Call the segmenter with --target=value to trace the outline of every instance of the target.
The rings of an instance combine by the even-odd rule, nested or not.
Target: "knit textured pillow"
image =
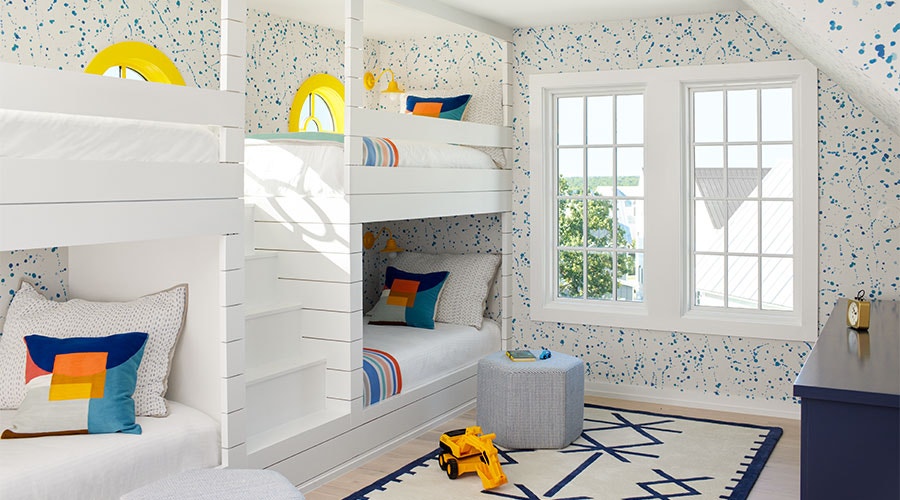
[[[402,252],[392,261],[392,265],[410,272],[427,273],[438,271],[448,271],[449,275],[444,285],[434,320],[440,322],[472,326],[481,329],[487,296],[500,263],[501,256],[497,254],[429,254],[410,252]]]
[[[74,434],[126,433],[141,434],[141,426],[135,422],[135,405],[132,398],[147,337],[147,333],[134,332],[96,338],[73,338],[61,339],[36,335],[26,336],[24,340],[27,348],[25,367],[26,396],[7,429],[3,430],[0,438],[5,439]]]
[[[8,310],[3,334],[0,338],[0,409],[17,409],[25,396],[25,371],[26,347],[23,341],[25,336],[35,334],[58,338],[85,337],[103,337],[123,332],[144,332],[149,335],[140,367],[134,397],[137,415],[145,416],[167,416],[165,398],[170,365],[176,343],[184,324],[188,290],[187,285],[179,285],[170,289],[127,302],[95,302],[77,299],[61,302],[51,301],[36,291],[32,285],[23,282],[12,301]]]

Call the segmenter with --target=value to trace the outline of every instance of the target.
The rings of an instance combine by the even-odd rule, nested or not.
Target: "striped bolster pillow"
[[[363,348],[364,395],[363,404],[367,406],[376,403],[401,392],[402,388],[402,378],[399,364],[393,356],[384,351],[368,348]]]
[[[379,166],[396,167],[399,163],[399,154],[396,145],[390,140],[386,138],[368,137],[363,137],[363,165],[368,166]]]

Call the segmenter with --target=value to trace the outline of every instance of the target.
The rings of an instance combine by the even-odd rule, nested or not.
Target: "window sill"
[[[614,329],[633,329],[764,339],[784,341],[816,341],[817,327],[815,323],[803,325],[797,315],[793,315],[734,311],[727,312],[704,310],[689,311],[685,313],[652,311],[645,303],[608,303],[588,304],[572,301],[553,301],[546,304],[533,306],[530,316],[533,321],[608,327]]]

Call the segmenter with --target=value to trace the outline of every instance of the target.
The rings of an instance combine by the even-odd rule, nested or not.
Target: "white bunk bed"
[[[4,480],[1,495],[70,493],[72,497],[116,498],[124,492],[185,467],[246,465],[243,435],[243,381],[234,377],[243,372],[243,269],[241,232],[244,89],[243,47],[236,51],[230,37],[243,38],[245,9],[242,2],[222,1],[222,64],[220,91],[133,81],[80,73],[0,63],[0,125],[5,141],[0,148],[0,251],[49,247],[68,247],[67,288],[70,297],[107,301],[126,301],[182,283],[190,284],[186,321],[172,364],[167,393],[173,418],[138,418],[147,431],[144,436],[106,435],[47,437],[0,441],[0,456],[17,462],[11,470],[22,485]],[[184,444],[189,443],[202,452],[173,458]],[[87,483],[114,473],[103,489]],[[190,439],[173,439],[179,429],[194,436]],[[98,464],[98,458],[110,468],[78,471]],[[133,141],[131,147],[108,147],[124,140]],[[175,144],[181,135],[189,141],[181,150]]]
[[[248,354],[248,374],[258,371],[263,375],[248,375],[248,416],[270,414],[285,406],[283,390],[264,388],[265,380],[291,387],[308,401],[306,411],[283,415],[283,419],[265,428],[251,429],[247,439],[249,465],[277,470],[307,491],[348,469],[474,406],[477,358],[448,369],[442,376],[421,383],[370,406],[363,407],[363,235],[365,223],[459,215],[500,213],[502,219],[501,310],[495,348],[505,347],[510,327],[511,279],[511,171],[507,169],[460,169],[403,167],[387,168],[362,166],[363,136],[504,148],[512,148],[509,107],[511,83],[509,52],[511,30],[435,2],[400,1],[406,8],[419,9],[497,38],[505,44],[506,60],[497,62],[505,69],[502,83],[505,126],[445,120],[365,109],[363,83],[363,0],[346,1],[345,24],[345,127],[343,180],[336,185],[294,187],[247,178],[247,201],[253,205],[254,249],[276,254],[281,297],[291,296],[303,305],[300,323],[302,349],[281,345],[280,352],[303,352],[292,359],[289,355],[257,367]],[[247,347],[270,341],[255,338],[248,327]]]

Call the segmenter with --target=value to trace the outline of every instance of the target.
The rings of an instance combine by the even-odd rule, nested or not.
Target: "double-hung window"
[[[817,174],[816,69],[806,62],[785,62],[543,75],[533,75],[530,80],[531,184],[532,318],[536,320],[647,329],[797,340],[815,338],[817,315]]]
[[[562,97],[557,98],[555,121],[558,125],[553,147],[556,161],[557,235],[558,296],[580,299],[642,302],[641,270],[643,266],[643,184],[643,94],[624,91],[593,95]]]

